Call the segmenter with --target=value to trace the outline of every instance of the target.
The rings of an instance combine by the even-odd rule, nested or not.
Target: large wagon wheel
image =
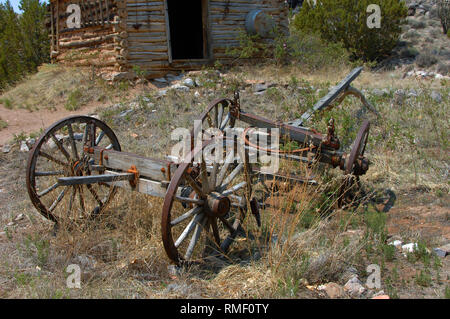
[[[236,242],[236,236],[249,234],[243,229],[243,224],[250,198],[252,179],[249,173],[251,169],[245,159],[246,154],[240,154],[244,151],[237,151],[241,162],[236,164],[234,151],[228,151],[225,155],[225,162],[215,166],[204,155],[208,147],[213,147],[224,140],[218,139],[215,144],[212,140],[195,149],[177,169],[169,185],[164,201],[162,213],[162,238],[165,250],[169,258],[176,263],[201,261],[212,255],[226,254],[231,245]],[[198,164],[193,163],[196,157],[202,158]]]
[[[77,220],[91,218],[103,212],[115,194],[115,188],[105,184],[95,184],[64,186],[58,185],[58,178],[66,176],[86,176],[94,173],[91,169],[92,160],[85,150],[85,147],[99,147],[120,151],[121,148],[117,138],[113,132],[103,121],[87,116],[75,116],[63,119],[55,123],[44,132],[31,150],[27,166],[27,188],[31,201],[38,211],[46,218],[56,223],[63,221],[69,221],[76,222]]]
[[[363,162],[363,158],[367,143],[369,134],[370,122],[366,119],[362,125],[353,144],[351,151],[345,160],[344,173],[345,173],[344,180],[340,187],[338,202],[338,206],[341,207],[346,204],[353,202],[355,198],[355,194],[360,188],[360,180],[359,176],[365,173],[366,169],[363,167],[368,165],[368,163]]]

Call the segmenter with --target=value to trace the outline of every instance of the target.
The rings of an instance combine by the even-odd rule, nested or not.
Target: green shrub
[[[416,59],[416,64],[420,67],[429,67],[437,63],[438,61],[435,55],[429,52],[422,52]]]
[[[449,35],[450,27],[450,1],[448,0],[438,0],[438,11],[437,13],[441,23],[443,29],[443,33]]]
[[[292,30],[289,37],[286,38],[284,44],[283,42],[285,58],[289,59],[293,63],[297,63],[309,71],[313,71],[322,67],[332,65],[344,65],[349,59],[348,53],[342,45],[338,43],[328,43],[316,34],[312,34],[300,31]]]
[[[317,0],[315,6],[312,1],[305,1],[301,10],[294,18],[294,25],[296,29],[311,32],[318,32],[323,39],[336,43],[342,43],[345,48],[349,49],[352,53],[354,58],[370,61],[378,60],[390,54],[397,42],[401,33],[401,25],[407,15],[407,9],[403,1],[397,0],[342,0],[338,1],[334,0]],[[380,28],[369,28],[367,25],[367,19],[373,13],[367,13],[367,9],[370,4],[376,4],[380,6],[381,12],[381,24]]]
[[[64,107],[65,107],[65,109],[69,111],[73,111],[78,110],[81,106],[81,102],[82,94],[81,90],[77,89],[76,89],[70,93],[68,97],[67,101]]]
[[[1,118],[0,116],[0,131],[3,129],[8,127],[8,123],[2,119]]]

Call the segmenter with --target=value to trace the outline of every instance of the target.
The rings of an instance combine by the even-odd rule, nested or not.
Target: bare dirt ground
[[[83,107],[82,109],[75,111],[68,111],[64,109],[52,110],[45,109],[32,112],[23,109],[11,110],[7,109],[0,103],[0,117],[9,125],[0,131],[0,147],[12,140],[15,135],[19,135],[22,133],[29,134],[33,132],[39,132],[46,129],[48,127],[53,123],[65,117],[76,115],[88,115],[93,113],[100,105],[100,104]]]
[[[378,201],[375,195],[367,205],[354,211],[338,211],[324,221],[324,230],[310,228],[298,234],[298,247],[278,255],[278,245],[270,251],[261,250],[262,257],[248,259],[241,251],[232,255],[233,261],[206,269],[193,268],[174,274],[167,269],[169,262],[163,251],[160,236],[161,200],[121,191],[112,205],[111,214],[121,216],[115,228],[101,227],[83,233],[62,233],[52,236],[52,224],[44,220],[31,205],[25,183],[27,153],[20,152],[16,146],[7,154],[0,153],[0,297],[53,298],[210,298],[371,298],[375,293],[388,295],[392,298],[448,298],[450,293],[450,257],[437,257],[431,250],[450,243],[450,198],[448,192],[448,148],[443,119],[439,112],[445,113],[449,106],[448,88],[437,81],[423,84],[410,79],[399,81],[394,75],[365,72],[355,85],[364,89],[383,117],[383,121],[374,121],[368,148],[372,165],[362,182],[366,189],[380,193],[390,190],[395,196],[394,201]],[[311,76],[294,70],[284,70],[275,75],[265,69],[258,72],[244,69],[220,75],[197,73],[198,80],[204,84],[187,92],[169,91],[166,96],[159,96],[155,88],[148,86],[137,89],[118,105],[97,109],[100,103],[82,108],[76,114],[96,113],[112,127],[125,150],[152,157],[164,157],[170,144],[168,129],[190,124],[211,100],[219,96],[231,96],[231,84],[240,83],[242,105],[245,110],[278,119],[293,118],[304,110],[304,105],[324,94],[333,83],[343,76],[338,72],[329,78],[324,75]],[[347,269],[355,268],[363,284],[367,277],[366,266],[373,263],[382,266],[382,287],[356,296],[346,292],[332,296],[319,287],[332,282],[344,287]],[[31,113],[22,109],[7,110],[0,106],[1,117],[40,123],[34,128],[29,124],[11,125],[0,133],[6,143],[13,132],[34,132],[71,113],[60,107],[57,111],[37,110]],[[355,135],[353,122],[361,107],[353,100],[332,113],[338,124],[338,136]],[[83,290],[67,289],[65,267],[74,262],[83,265]],[[424,249],[406,253],[389,245],[394,240],[423,245]],[[277,84],[262,94],[254,94],[253,84],[264,82]],[[423,90],[425,97],[405,97],[411,88]],[[431,90],[441,91],[442,100],[439,104],[430,99]],[[324,130],[326,119],[316,121],[317,129]],[[398,105],[399,89],[404,91],[405,101]],[[386,89],[388,93],[372,94],[372,89]],[[317,242],[309,243],[305,238],[318,238]],[[410,133],[421,126],[421,134]],[[380,224],[384,230],[379,233],[374,232]],[[442,152],[425,152],[438,147]],[[124,116],[120,114],[132,110]]]

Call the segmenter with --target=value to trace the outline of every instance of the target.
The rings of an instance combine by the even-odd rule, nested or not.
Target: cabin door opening
[[[168,6],[168,14],[170,33],[170,41],[172,58],[173,60],[196,59],[202,59],[206,58],[206,45],[204,27],[204,11],[202,7],[202,0],[191,0],[187,1],[173,0],[167,0]]]

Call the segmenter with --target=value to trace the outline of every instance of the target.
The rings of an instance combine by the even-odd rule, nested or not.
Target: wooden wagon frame
[[[249,234],[241,226],[249,211],[260,225],[259,211],[263,204],[252,194],[252,185],[261,180],[281,180],[296,183],[310,183],[314,182],[300,177],[266,173],[249,163],[249,151],[255,150],[255,146],[243,137],[245,147],[240,152],[237,148],[225,155],[228,160],[223,163],[205,161],[205,156],[201,155],[199,163],[195,163],[194,158],[215,143],[229,143],[234,141],[225,136],[215,137],[193,146],[183,161],[153,159],[121,151],[121,147],[113,131],[100,120],[85,116],[76,116],[63,119],[49,127],[41,136],[30,153],[27,169],[27,187],[32,203],[43,216],[57,224],[68,219],[72,222],[94,218],[102,214],[114,195],[117,187],[164,198],[161,226],[163,244],[168,257],[175,263],[198,260],[203,260],[212,253],[225,255],[237,236]],[[349,84],[361,73],[362,68],[356,68],[310,110],[294,121],[279,123],[241,110],[238,92],[232,99],[221,98],[212,102],[199,118],[204,126],[224,132],[235,125],[237,120],[258,128],[277,128],[283,135],[305,147],[294,152],[285,152],[277,150],[268,150],[276,155],[310,163],[316,161],[340,168],[348,178],[346,183],[352,183],[368,171],[369,161],[364,155],[369,132],[369,122],[365,120],[349,153],[340,151],[340,143],[334,132],[334,123],[331,119],[326,135],[302,126],[314,113],[325,109],[335,102],[339,103],[349,94],[359,97],[366,107],[376,112],[359,91]],[[207,245],[198,244],[203,233]],[[340,197],[340,204],[345,197],[345,186]],[[64,199],[67,205],[60,205]]]

